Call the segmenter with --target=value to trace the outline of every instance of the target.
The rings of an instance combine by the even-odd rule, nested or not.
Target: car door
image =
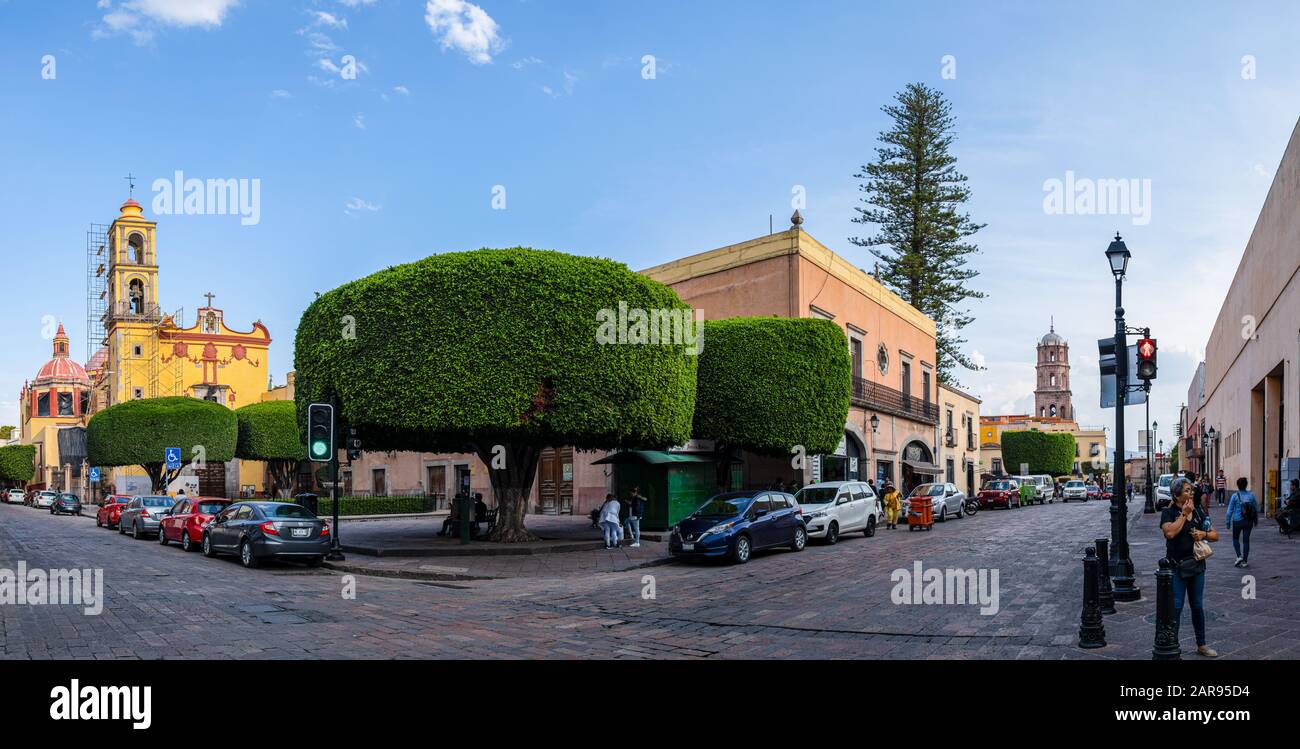
[[[750,525],[750,532],[754,548],[769,546],[773,543],[774,530],[776,518],[772,511],[771,499],[768,494],[761,494],[755,500],[750,509],[750,514],[753,519]]]
[[[211,543],[214,548],[226,549],[232,547],[231,535],[234,530],[235,517],[243,505],[234,505],[223,510],[217,517],[209,533]]]
[[[168,540],[180,541],[180,534],[177,529],[181,522],[182,515],[186,512],[189,500],[185,499],[180,499],[175,502],[160,521],[160,533]]]
[[[779,533],[776,543],[783,543],[794,540],[795,528],[803,525],[802,515],[799,511],[797,503],[792,495],[787,493],[783,494],[773,493],[772,498],[774,513],[778,516],[776,522]]]
[[[879,503],[873,491],[867,483],[859,483],[854,487],[855,496],[861,505],[862,518],[861,527],[865,528],[872,519],[876,517],[878,523]]]

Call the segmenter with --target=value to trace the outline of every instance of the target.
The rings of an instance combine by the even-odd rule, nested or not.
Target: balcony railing
[[[967,451],[973,451],[977,449],[976,444],[975,434],[972,432],[968,432],[967,437]]]
[[[163,314],[162,310],[157,304],[148,304],[143,306],[141,311],[136,311],[130,303],[125,301],[118,301],[109,304],[104,314],[104,321],[132,321],[156,323],[162,320]]]
[[[851,400],[854,404],[862,407],[928,423],[933,425],[938,423],[938,404],[922,400],[880,384],[861,378],[854,378],[852,396]]]

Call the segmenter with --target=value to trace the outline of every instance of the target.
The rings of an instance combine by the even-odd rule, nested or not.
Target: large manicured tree
[[[90,465],[103,467],[139,465],[151,479],[153,491],[162,493],[182,470],[167,470],[165,462],[165,450],[172,447],[181,449],[182,468],[199,456],[206,462],[227,462],[235,457],[237,422],[235,412],[217,403],[184,396],[125,401],[96,413],[87,426],[87,458]]]
[[[306,452],[297,420],[297,408],[293,401],[269,401],[249,405],[236,410],[238,435],[236,449],[236,458],[263,461],[267,464],[276,497],[287,498],[292,488],[294,473],[299,462],[306,459]]]
[[[1064,475],[1072,473],[1076,454],[1076,440],[1072,434],[1063,432],[1047,432],[1031,430],[1002,432],[1001,445],[1004,467],[1010,473],[1015,474],[1022,464],[1027,464],[1030,474]]]
[[[718,485],[730,489],[730,458],[737,448],[759,453],[792,455],[801,448],[805,456],[834,452],[843,437],[851,396],[851,359],[846,336],[839,326],[828,320],[805,318],[736,318],[705,322],[692,433],[698,438],[713,440],[718,459]]]
[[[305,312],[297,330],[295,356],[298,423],[305,428],[307,404],[338,397],[340,426],[355,428],[365,450],[473,451],[486,463],[499,514],[490,539],[507,543],[534,539],[523,523],[540,453],[545,447],[569,445],[582,449],[673,446],[689,439],[695,392],[696,359],[689,344],[637,342],[650,328],[637,309],[689,317],[689,311],[672,290],[613,261],[516,247],[443,254],[384,270],[321,295]],[[622,328],[625,342],[600,343]]]
[[[35,471],[35,462],[36,447],[32,445],[11,445],[0,448],[0,481],[25,484],[33,479]]]

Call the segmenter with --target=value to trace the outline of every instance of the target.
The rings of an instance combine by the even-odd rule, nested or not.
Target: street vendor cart
[[[931,531],[934,523],[932,498],[928,495],[921,496],[913,496],[908,499],[907,521],[909,532],[918,528]]]

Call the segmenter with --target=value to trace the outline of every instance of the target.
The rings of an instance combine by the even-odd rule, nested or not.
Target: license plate
[[[293,528],[292,531],[292,537],[306,537],[310,534],[310,529],[304,528]]]
[[[683,551],[693,551],[695,544],[691,543],[682,543],[681,547]]]

